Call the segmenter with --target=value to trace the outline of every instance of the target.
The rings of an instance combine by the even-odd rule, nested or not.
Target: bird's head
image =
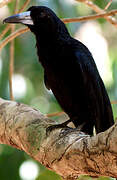
[[[4,19],[3,23],[20,23],[25,25],[29,27],[31,31],[35,33],[35,34],[38,33],[38,34],[41,33],[40,35],[42,35],[42,33],[47,34],[49,35],[50,33],[52,34],[57,32],[58,26],[60,26],[61,22],[63,24],[62,22],[56,15],[52,10],[47,7],[43,6],[32,6],[25,12],[14,15],[9,17],[5,19]]]

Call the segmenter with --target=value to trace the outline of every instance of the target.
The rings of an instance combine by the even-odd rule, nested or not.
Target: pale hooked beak
[[[30,15],[31,11],[27,11],[27,12],[20,13],[9,17],[3,20],[3,23],[21,23],[27,25],[33,25],[34,24],[32,19]]]

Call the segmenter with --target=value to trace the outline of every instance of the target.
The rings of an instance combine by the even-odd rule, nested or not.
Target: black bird
[[[21,23],[29,27],[30,30],[35,34],[36,38],[37,54],[38,52],[39,59],[44,69],[44,79],[47,89],[51,89],[57,100],[65,112],[69,115],[70,119],[64,125],[71,121],[74,123],[75,127],[82,126],[81,130],[86,133],[92,135],[93,132],[94,125],[97,133],[104,131],[114,124],[112,109],[108,95],[102,80],[100,76],[93,58],[91,53],[85,45],[79,41],[71,37],[65,25],[56,15],[52,10],[46,7],[42,6],[32,6],[26,12],[22,13],[9,17],[4,20],[5,23]]]

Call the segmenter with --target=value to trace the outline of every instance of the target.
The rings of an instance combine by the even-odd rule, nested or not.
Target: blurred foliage
[[[14,74],[19,74],[24,78],[26,85],[26,92],[21,96],[16,96],[15,100],[19,101],[32,106],[36,108],[41,110],[42,113],[50,113],[54,112],[61,111],[61,109],[55,98],[51,92],[47,91],[44,85],[43,80],[43,69],[37,58],[35,44],[36,44],[34,36],[29,32],[20,36],[15,39],[15,57],[14,70]],[[19,171],[20,166],[25,160],[30,159],[25,153],[5,145],[0,145],[0,179],[5,180],[20,180]],[[117,38],[116,33],[117,35],[117,29],[110,24],[106,20],[102,19],[97,21],[102,30],[103,35],[106,39],[108,43],[109,51],[109,58],[112,65],[111,69],[113,78],[113,82],[107,88],[109,96],[111,100],[117,100],[117,74],[116,76],[117,70]],[[53,9],[60,18],[81,16],[90,14],[94,13],[90,8],[85,5],[81,3],[74,3],[70,0],[32,0],[29,6],[34,5],[45,5]],[[9,87],[8,83],[9,75],[9,43],[2,51],[0,55],[0,97],[7,99],[9,99]],[[39,175],[36,180],[60,180],[61,178],[38,163],[40,171],[39,170]],[[82,23],[71,23],[66,25],[71,35],[74,35],[77,30],[82,26]],[[6,9],[6,15],[12,15],[15,1],[9,3]],[[97,4],[99,7],[104,8],[108,2],[108,0],[103,1],[101,0],[94,0],[93,2]],[[115,118],[117,115],[117,105],[112,105]],[[109,9],[117,8],[117,1],[114,1]],[[80,176],[79,178],[80,180],[87,179],[93,179],[87,176]],[[0,27],[0,34],[5,27],[1,22]],[[25,1],[22,0],[19,5],[19,9]],[[100,180],[105,180],[109,178],[107,178],[101,177]],[[3,19],[2,14],[0,13],[1,20]],[[17,25],[16,28],[17,28],[22,25]],[[10,33],[9,31],[6,36]],[[20,86],[20,91],[22,88]]]

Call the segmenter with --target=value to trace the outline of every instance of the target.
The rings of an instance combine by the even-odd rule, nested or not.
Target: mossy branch
[[[91,137],[75,129],[68,127],[61,129],[56,129],[49,133],[46,131],[49,126],[55,124],[55,121],[51,120],[42,114],[37,110],[30,107],[26,105],[11,101],[7,101],[0,98],[0,144],[7,144],[14,147],[24,151],[32,157],[50,169],[61,175],[65,179],[76,179],[81,174],[85,174],[96,177],[101,176],[109,176],[117,178],[117,123],[106,131],[95,136]]]

